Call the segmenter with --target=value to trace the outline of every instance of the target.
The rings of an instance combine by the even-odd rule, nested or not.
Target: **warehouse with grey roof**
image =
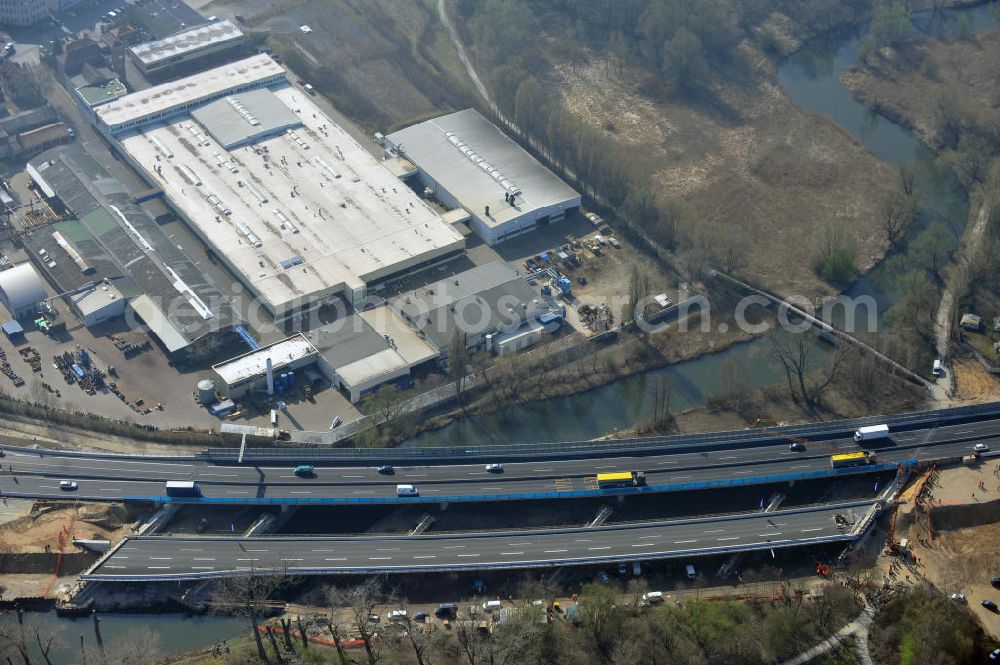
[[[25,245],[85,325],[95,325],[124,311],[123,299],[153,334],[167,353],[176,357],[211,353],[226,342],[240,318],[222,294],[142,207],[136,203],[123,184],[108,173],[80,144],[70,144],[47,151],[30,162],[27,169],[37,188],[53,208],[63,212],[64,220],[32,229],[24,238]]]
[[[404,157],[417,166],[421,187],[430,188],[438,200],[452,208],[464,208],[471,216],[472,230],[491,246],[532,231],[537,227],[561,221],[569,213],[580,208],[581,196],[473,108],[418,123],[386,136],[386,147],[390,154]]]

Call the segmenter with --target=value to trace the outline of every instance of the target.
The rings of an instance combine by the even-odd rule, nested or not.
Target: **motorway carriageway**
[[[199,484],[206,501],[242,504],[303,504],[444,502],[591,496],[619,493],[677,491],[833,476],[829,455],[861,448],[849,436],[807,443],[805,452],[791,452],[787,443],[712,451],[682,452],[644,456],[506,463],[503,473],[487,473],[482,464],[451,464],[397,467],[394,475],[379,475],[374,467],[315,467],[315,478],[297,478],[292,472],[294,461],[282,466],[217,465],[199,460],[113,457],[63,456],[51,451],[6,450],[0,480],[0,494],[12,497],[94,500],[165,500],[165,480],[193,480]],[[878,453],[879,465],[952,458],[970,453],[975,442],[986,442],[997,448],[1000,419],[987,420],[893,433],[891,443],[882,441],[869,446]],[[636,489],[598,490],[595,485],[596,472],[646,470],[648,487]],[[398,498],[394,490],[397,483],[415,484],[421,496]],[[73,479],[80,485],[75,492],[60,491],[58,480]],[[838,474],[892,469],[886,466],[840,469]]]
[[[99,565],[80,579],[103,581],[153,581],[184,580],[252,574],[364,574],[523,568],[701,556],[711,554],[851,541],[859,535],[859,523],[877,505],[870,500],[761,513],[752,513],[590,528],[572,528],[401,536],[313,537],[289,536],[251,538],[185,537],[129,537]],[[838,524],[834,516],[841,514],[849,524]]]

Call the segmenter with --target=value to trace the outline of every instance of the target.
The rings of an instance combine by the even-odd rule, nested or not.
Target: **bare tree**
[[[246,575],[224,578],[217,583],[211,604],[219,611],[244,617],[250,622],[257,649],[258,657],[264,662],[270,662],[263,644],[260,627],[261,621],[268,611],[268,602],[273,595],[293,581],[284,571],[252,569]],[[267,631],[278,660],[282,661],[272,631]]]
[[[454,381],[456,398],[462,404],[469,357],[466,336],[464,332],[456,328],[449,344],[448,365],[448,376]]]
[[[915,191],[915,167],[913,162],[901,162],[898,167],[898,171],[900,178],[900,182],[903,193],[909,197],[914,195]]]
[[[378,620],[373,616],[375,607],[389,599],[382,582],[371,578],[355,586],[344,588],[332,586],[327,589],[327,601],[333,613],[339,608],[347,608],[353,617],[365,650],[369,665],[377,665],[381,656],[381,643],[374,639],[378,630]]]
[[[916,197],[899,190],[894,190],[885,196],[879,208],[879,219],[887,240],[892,247],[897,248],[905,237],[916,216]]]
[[[792,398],[808,407],[816,406],[823,392],[835,379],[849,353],[846,345],[838,345],[827,355],[822,352],[811,338],[804,334],[784,334],[774,333],[770,338],[773,353],[784,369],[790,394]]]

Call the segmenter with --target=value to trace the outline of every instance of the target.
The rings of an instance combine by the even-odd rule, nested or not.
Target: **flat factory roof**
[[[147,125],[118,136],[121,145],[196,231],[274,313],[281,313],[293,306],[346,290],[349,299],[369,285],[464,248],[464,238],[413,192],[397,180],[374,157],[328,117],[306,95],[285,83],[267,89],[269,113],[277,113],[273,105],[279,102],[296,115],[301,125],[229,151],[191,114],[177,116],[165,124]],[[239,123],[247,123],[237,112]]]
[[[284,79],[284,69],[266,54],[259,54],[199,73],[129,94],[95,108],[96,117],[112,133],[126,129],[125,125],[163,117],[201,102],[216,99],[231,91],[243,90]]]
[[[387,139],[408,160],[414,163],[440,186],[449,192],[461,205],[492,227],[540,208],[580,199],[579,194],[474,109],[468,109],[419,123],[388,135]],[[517,207],[510,206],[504,199],[506,193],[517,193]],[[487,204],[491,209],[491,218],[482,214]]]
[[[263,375],[266,371],[267,360],[271,358],[273,371],[277,372],[293,362],[317,354],[317,349],[300,333],[253,351],[249,352],[213,366],[213,370],[230,386],[253,377]]]
[[[96,284],[90,288],[71,295],[70,299],[81,313],[85,316],[89,314],[100,310],[107,306],[124,300],[123,295],[110,281],[105,281]]]
[[[215,46],[242,39],[244,33],[228,19],[196,27],[161,39],[140,44],[129,49],[132,54],[147,67],[172,58]]]
[[[262,88],[227,96],[199,107],[192,112],[192,117],[207,131],[210,136],[228,150],[269,135],[302,125],[298,115],[266,88]]]

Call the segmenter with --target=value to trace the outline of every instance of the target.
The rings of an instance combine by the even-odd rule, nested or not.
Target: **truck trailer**
[[[858,443],[889,438],[889,427],[885,424],[869,426],[861,427],[854,432],[854,441]]]
[[[831,456],[831,466],[835,469],[869,465],[876,463],[876,455],[869,451],[859,451],[855,452],[838,454]]]

